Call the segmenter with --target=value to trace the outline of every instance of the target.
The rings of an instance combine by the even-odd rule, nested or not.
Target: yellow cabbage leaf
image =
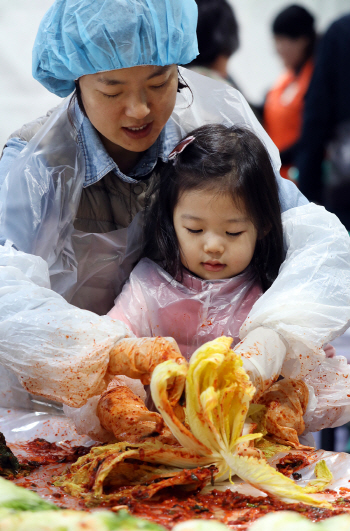
[[[311,480],[304,489],[306,493],[313,493],[322,492],[325,488],[329,486],[333,479],[333,475],[327,466],[325,461],[321,460],[316,464],[314,472],[317,479],[315,480]]]
[[[168,381],[172,382],[174,377],[185,375],[187,368],[183,365],[179,365],[169,360],[156,367],[153,373],[151,383],[151,391],[154,402],[171,431],[183,447],[195,452],[200,456],[211,457],[211,463],[218,467],[219,471],[216,478],[224,479],[234,474],[259,489],[287,501],[294,500],[317,506],[331,506],[326,502],[315,499],[304,492],[302,488],[267,464],[264,460],[251,457],[243,457],[235,453],[238,443],[263,437],[261,433],[252,434],[241,436],[242,430],[255,389],[243,367],[242,359],[230,349],[232,338],[220,337],[197,349],[190,361],[186,378],[186,417],[189,429],[181,423],[174,413],[167,394]]]

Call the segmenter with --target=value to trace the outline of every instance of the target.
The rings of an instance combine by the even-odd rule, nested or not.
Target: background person
[[[228,71],[228,64],[230,57],[239,49],[239,26],[232,6],[225,0],[196,0],[198,8],[198,16],[197,33],[199,54],[187,67],[198,73],[226,83],[239,90],[240,89],[237,84]],[[257,118],[260,120],[261,116],[256,106],[249,104]]]
[[[239,28],[232,6],[225,0],[196,0],[198,8],[198,15],[197,34],[199,54],[190,64],[188,67],[199,73],[228,83],[238,90],[237,85],[229,74],[227,69],[229,58],[236,52],[239,47]]]
[[[316,34],[314,26],[314,18],[310,12],[300,5],[291,5],[281,11],[273,21],[272,29],[276,51],[283,61],[286,70],[278,79],[276,83],[267,94],[263,109],[263,124],[266,130],[280,151],[282,164],[281,175],[286,178],[291,177],[288,172],[291,167],[295,166],[295,159],[298,142],[301,132],[301,128],[304,105],[304,100],[311,78],[314,66],[313,61],[316,39]]]
[[[297,165],[299,172],[299,186],[303,193],[311,200],[325,205],[327,209],[336,214],[349,231],[350,229],[350,102],[348,95],[350,90],[350,65],[348,60],[350,52],[350,13],[334,21],[325,33],[320,43],[315,68],[306,98],[302,134],[297,159]],[[322,162],[328,160],[328,166],[322,168]]]

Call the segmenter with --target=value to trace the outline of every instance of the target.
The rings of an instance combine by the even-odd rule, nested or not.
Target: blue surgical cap
[[[53,93],[61,97],[69,95],[75,88],[74,80],[87,74],[142,65],[153,65],[186,64],[192,61],[198,54],[196,33],[197,15],[197,5],[195,0],[56,0],[41,22],[33,49],[33,77]]]

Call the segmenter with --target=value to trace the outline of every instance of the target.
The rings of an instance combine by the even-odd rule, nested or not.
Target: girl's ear
[[[259,230],[258,232],[258,236],[257,238],[258,240],[262,240],[270,231],[272,227],[273,226],[269,225],[264,228]]]

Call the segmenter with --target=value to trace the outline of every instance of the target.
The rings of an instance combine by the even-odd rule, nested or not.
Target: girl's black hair
[[[257,229],[258,237],[252,263],[264,291],[269,288],[277,276],[283,257],[283,238],[280,206],[277,183],[268,152],[258,137],[248,129],[236,126],[229,127],[219,124],[204,125],[189,134],[196,138],[172,161],[167,163],[162,170],[156,200],[148,212],[146,222],[144,255],[154,259],[159,259],[166,270],[173,276],[181,280],[183,268],[181,262],[179,246],[173,223],[173,213],[178,200],[184,192],[196,190],[212,190],[216,192],[230,195],[239,208],[243,207]]]

